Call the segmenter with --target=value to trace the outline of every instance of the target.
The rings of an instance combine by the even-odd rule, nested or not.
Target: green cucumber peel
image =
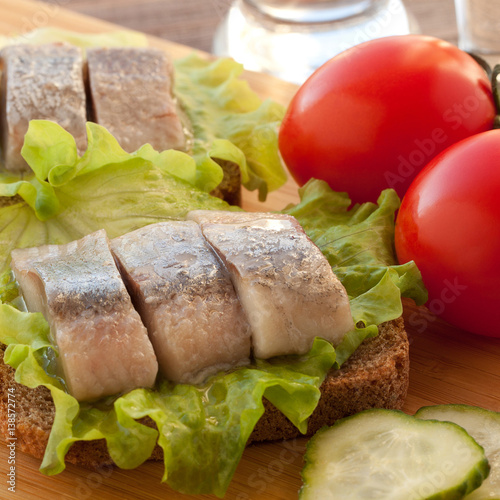
[[[309,441],[305,456],[306,464],[302,472],[304,484],[300,491],[300,500],[322,499],[327,500],[454,500],[463,498],[480,486],[488,475],[490,467],[482,447],[461,427],[453,423],[422,420],[396,410],[372,409],[340,420],[331,427],[323,428]]]

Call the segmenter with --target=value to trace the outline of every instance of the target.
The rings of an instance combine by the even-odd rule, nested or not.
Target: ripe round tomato
[[[326,180],[335,191],[346,191],[354,202],[376,201],[383,188],[393,187],[402,198],[415,175],[437,154],[450,145],[473,134],[492,129],[495,111],[490,82],[484,70],[467,54],[449,43],[428,36],[408,35],[376,39],[352,48],[335,57],[318,69],[302,86],[292,100],[280,128],[279,139],[280,152],[293,177],[301,186],[312,177]]]
[[[427,165],[415,179],[404,198],[397,217],[395,241],[398,260],[402,263],[414,259],[422,274],[423,280],[429,292],[428,306],[430,310],[456,326],[477,334],[500,337],[500,130],[491,130],[463,140],[444,151]]]

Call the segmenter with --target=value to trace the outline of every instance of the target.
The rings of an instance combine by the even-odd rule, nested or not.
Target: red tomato
[[[456,326],[481,335],[500,337],[500,130],[492,130],[466,139],[452,146],[435,158],[415,179],[404,198],[397,218],[395,241],[398,258],[401,263],[414,259],[422,274],[423,280],[429,292],[428,306],[430,310]]]
[[[279,137],[279,145],[282,156],[295,180],[301,185],[312,177],[326,180],[335,191],[346,191],[355,202],[375,201],[384,188],[393,187],[402,198],[415,175],[437,154],[450,145],[473,134],[491,129],[495,114],[490,82],[484,70],[468,55],[449,43],[427,36],[409,35],[376,39],[352,48],[335,57],[318,69],[301,87],[291,102],[281,126]]]

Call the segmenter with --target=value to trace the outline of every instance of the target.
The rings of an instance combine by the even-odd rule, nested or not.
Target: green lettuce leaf
[[[159,152],[155,151],[148,143],[135,152],[130,154],[123,150],[116,139],[103,127],[91,122],[86,123],[87,137],[87,148],[81,159],[78,155],[74,137],[54,122],[42,120],[31,120],[29,125],[21,153],[39,182],[47,182],[52,186],[57,187],[65,184],[77,176],[92,172],[101,168],[106,165],[124,163],[133,159],[142,159],[150,162],[161,170],[187,182],[196,187],[196,164],[193,158],[185,153],[174,150]]]
[[[278,153],[277,140],[279,124],[284,115],[284,107],[270,100],[262,102],[250,88],[247,82],[238,78],[244,69],[241,65],[230,59],[220,59],[210,61],[193,54],[183,59],[175,61],[176,75],[175,92],[192,124],[193,132],[193,153],[198,165],[206,165],[208,169],[210,162],[217,159],[236,162],[240,167],[243,183],[248,190],[259,189],[259,199],[264,200],[268,191],[274,190],[282,186],[287,179]],[[228,142],[235,146],[230,148]]]
[[[294,370],[262,362],[256,368],[243,368],[228,374],[217,375],[200,387],[164,383],[158,391],[135,390],[120,399],[114,404],[134,419],[148,415],[155,421],[160,432],[159,443],[164,452],[165,473],[163,479],[176,490],[189,494],[210,493],[223,496],[230,482],[249,437],[258,420],[264,412],[262,398],[266,397],[305,433],[307,418],[315,408],[320,396],[319,386],[325,375],[324,367],[332,367],[335,356],[332,346],[326,342],[318,339],[313,349],[309,364],[317,368],[309,370],[317,373],[306,373],[298,367]]]

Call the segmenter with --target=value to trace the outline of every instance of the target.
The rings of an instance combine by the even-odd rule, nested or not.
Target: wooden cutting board
[[[467,403],[500,411],[500,340],[479,337],[454,328],[438,319],[425,308],[417,308],[407,300],[404,314],[411,345],[411,376],[409,393],[404,410],[411,414],[424,405],[446,403]],[[70,465],[62,474],[49,478],[38,473],[39,461],[18,451],[15,457],[16,479],[16,494],[8,491],[7,477],[9,452],[4,442],[0,442],[0,498],[44,499],[61,498],[65,500],[149,500],[162,498],[181,499],[194,498],[175,492],[160,482],[162,475],[162,464],[148,463],[132,471],[107,469],[96,472]],[[288,442],[252,445],[246,450],[225,498],[232,500],[294,499],[301,484],[300,473],[306,438]],[[67,11],[61,7],[66,1],[56,1],[49,4],[41,4],[26,0],[0,0],[0,34],[7,35],[21,34],[38,27],[53,26],[83,32],[95,33],[117,29],[114,25]],[[265,75],[247,72],[244,76],[257,93],[264,98],[268,97],[287,105],[297,87]],[[286,186],[271,195],[263,206],[252,193],[244,193],[244,207],[249,210],[278,209],[298,200],[296,185],[290,180]],[[166,50],[175,58],[193,52],[190,48],[151,37],[151,44]],[[202,495],[195,498],[216,498],[211,496]]]

